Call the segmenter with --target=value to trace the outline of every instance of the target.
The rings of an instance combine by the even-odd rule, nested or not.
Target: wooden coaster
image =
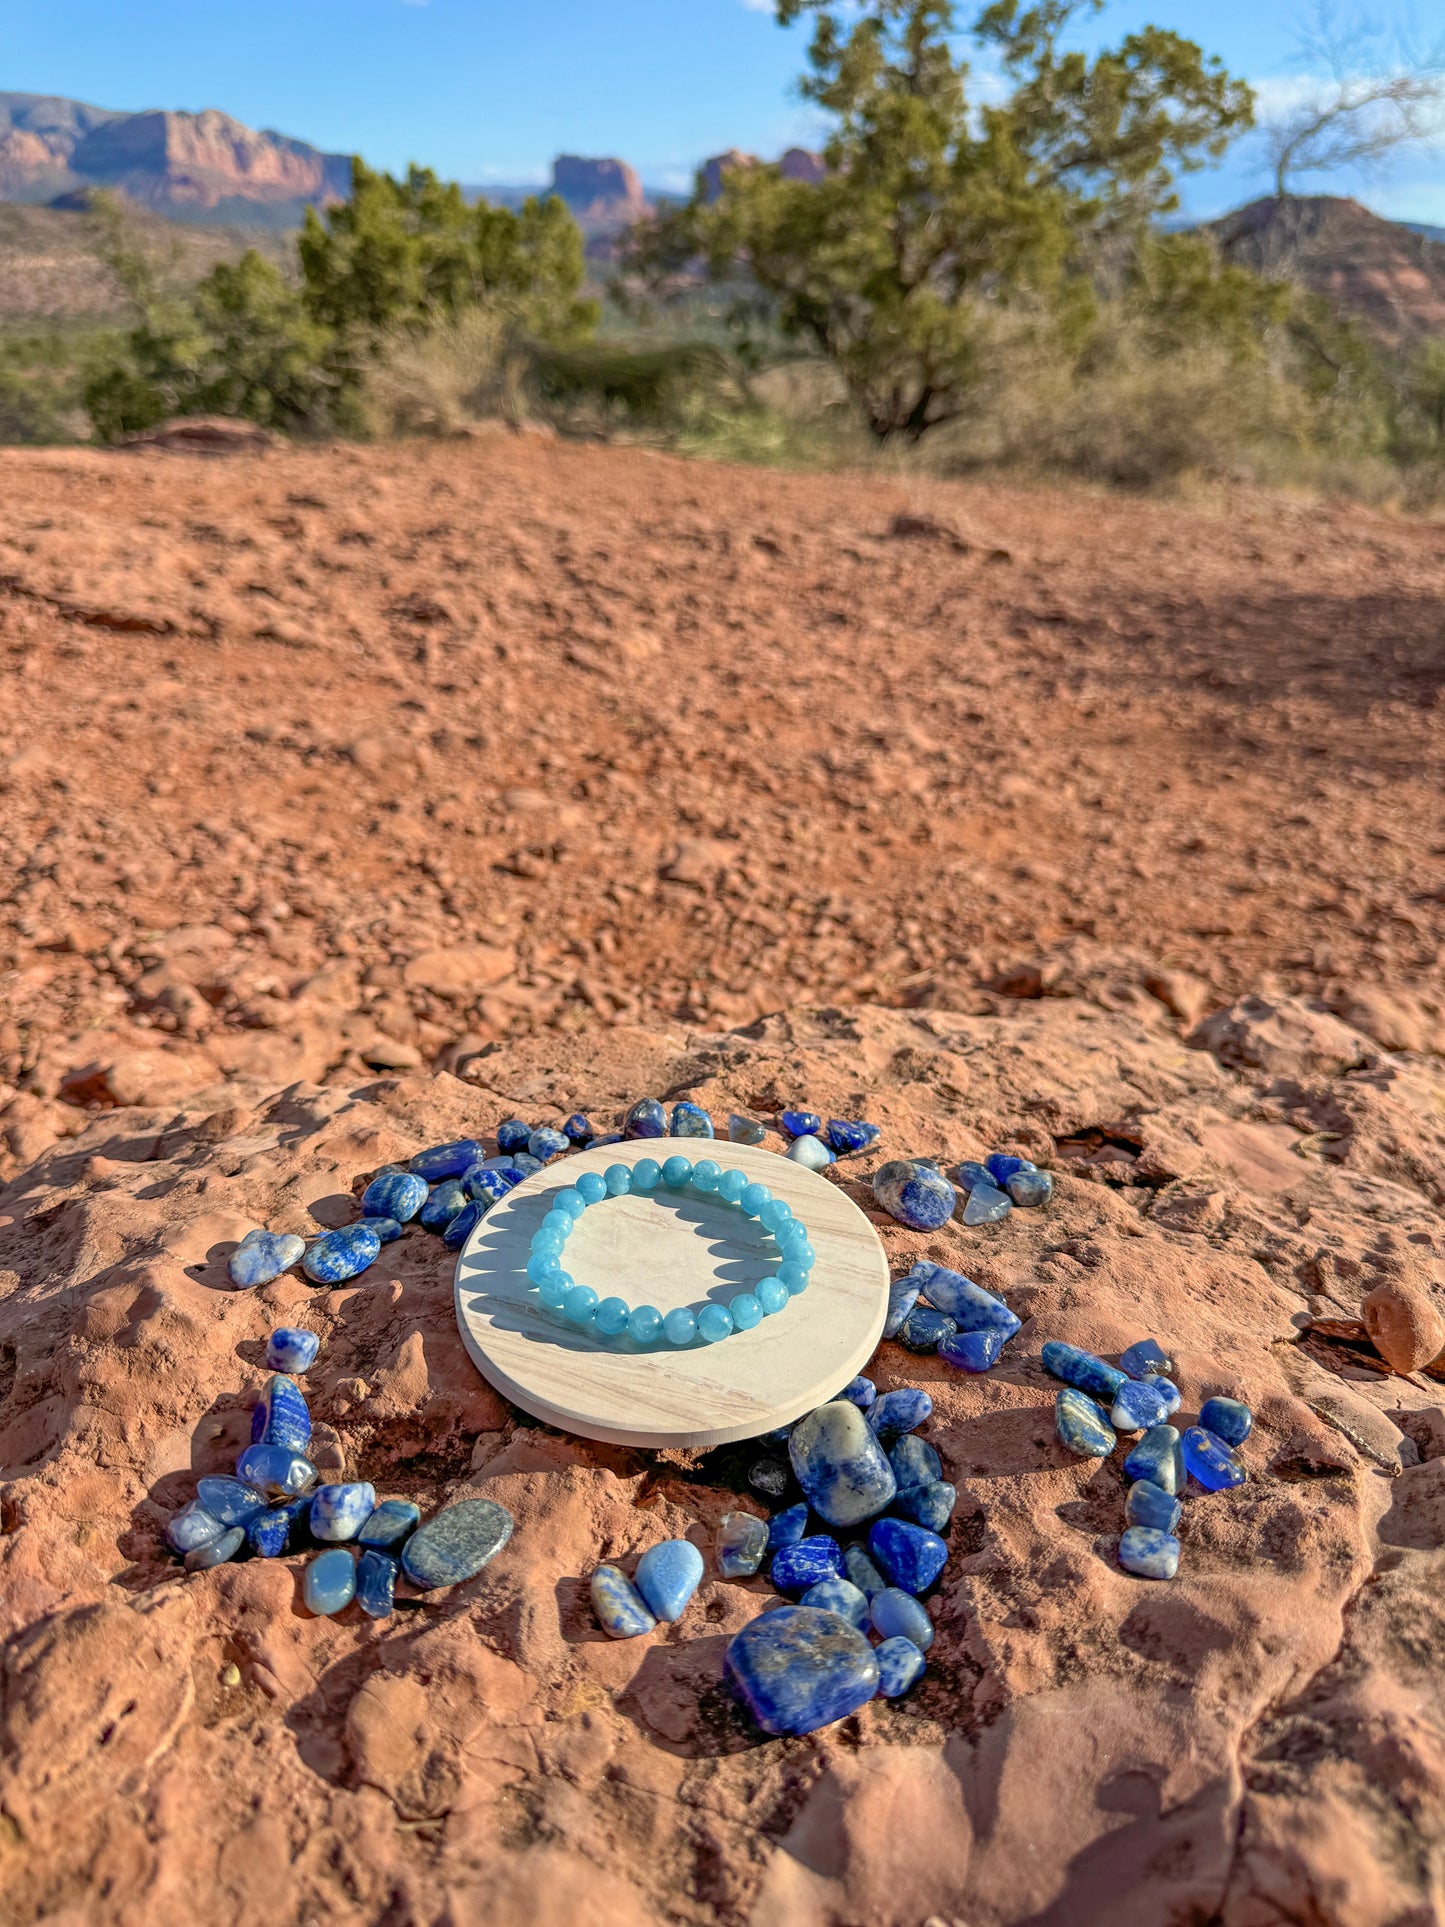
[[[695,1139],[662,1139],[615,1144],[564,1158],[519,1185],[482,1218],[458,1258],[455,1281],[457,1318],[467,1351],[488,1381],[526,1412],[563,1430],[614,1444],[702,1449],[752,1437],[794,1421],[837,1394],[867,1363],[881,1337],[888,1297],[888,1260],[873,1225],[839,1187],[806,1168],[766,1149]],[[712,1345],[647,1348],[578,1331],[544,1309],[525,1275],[531,1239],[556,1195],[584,1172],[674,1154],[715,1160],[767,1185],[806,1226],[817,1258],[807,1290],[753,1329]],[[678,1306],[727,1301],[777,1268],[777,1249],[759,1224],[717,1200],[661,1188],[589,1206],[567,1243],[563,1264],[579,1284],[666,1312]]]

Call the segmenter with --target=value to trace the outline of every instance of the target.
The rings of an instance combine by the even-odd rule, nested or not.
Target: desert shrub
[[[571,349],[537,348],[531,356],[530,381],[534,393],[549,410],[592,410],[612,421],[640,425],[680,424],[711,408],[740,405],[745,399],[733,361],[713,344],[684,341],[637,345],[604,341]]]
[[[50,386],[35,376],[0,364],[0,444],[41,445],[66,439],[59,410]]]
[[[472,307],[427,329],[403,328],[384,334],[364,373],[361,392],[361,411],[366,430],[377,437],[452,434],[483,417],[518,415],[522,368],[517,356],[509,353],[504,319],[489,309]]]

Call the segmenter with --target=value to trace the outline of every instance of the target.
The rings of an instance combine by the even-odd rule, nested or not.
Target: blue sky
[[[0,89],[62,94],[117,108],[217,106],[249,124],[274,128],[396,169],[415,159],[468,182],[541,180],[557,151],[621,155],[656,185],[683,186],[697,160],[732,145],[768,156],[816,137],[817,125],[790,90],[801,63],[803,35],[778,29],[764,0],[230,0],[0,0]],[[1291,85],[1293,0],[1114,0],[1088,31],[1095,42],[1150,20],[1197,38],[1270,96]],[[1403,158],[1382,180],[1338,182],[1387,214],[1445,224],[1445,150]],[[1257,156],[1244,150],[1185,190],[1190,211],[1209,215],[1258,191],[1264,178]]]

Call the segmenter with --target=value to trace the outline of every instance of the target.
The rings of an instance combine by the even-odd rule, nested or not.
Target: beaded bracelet
[[[532,1240],[526,1274],[546,1308],[559,1312],[572,1325],[611,1339],[625,1334],[640,1344],[652,1344],[661,1336],[673,1347],[686,1347],[698,1339],[715,1344],[736,1331],[750,1330],[806,1288],[815,1257],[804,1227],[784,1201],[773,1198],[767,1187],[706,1157],[695,1162],[675,1154],[662,1163],[644,1157],[631,1166],[615,1162],[601,1175],[588,1171],[558,1195]],[[599,1301],[595,1290],[575,1282],[562,1268],[561,1255],[574,1224],[589,1205],[632,1192],[648,1194],[661,1187],[678,1191],[689,1189],[737,1207],[744,1216],[756,1218],[776,1243],[781,1261],[776,1272],[733,1298],[727,1306],[711,1301],[696,1312],[681,1306],[664,1315],[648,1304],[633,1309],[619,1296]]]

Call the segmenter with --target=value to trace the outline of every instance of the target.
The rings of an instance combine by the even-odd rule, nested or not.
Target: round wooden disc
[[[872,1225],[840,1188],[768,1149],[694,1139],[663,1139],[610,1145],[566,1158],[525,1180],[481,1219],[458,1258],[455,1282],[457,1317],[463,1341],[481,1373],[505,1396],[542,1421],[598,1441],[649,1447],[711,1448],[789,1424],[837,1394],[866,1364],[879,1341],[886,1312],[889,1275],[887,1257]],[[525,1275],[531,1238],[556,1195],[584,1172],[674,1154],[711,1157],[767,1185],[806,1226],[817,1258],[807,1289],[750,1331],[734,1333],[719,1344],[648,1348],[579,1331],[544,1309]],[[579,1284],[660,1310],[729,1300],[777,1268],[777,1249],[758,1223],[716,1199],[663,1189],[610,1199],[585,1211],[568,1241],[563,1264]]]

